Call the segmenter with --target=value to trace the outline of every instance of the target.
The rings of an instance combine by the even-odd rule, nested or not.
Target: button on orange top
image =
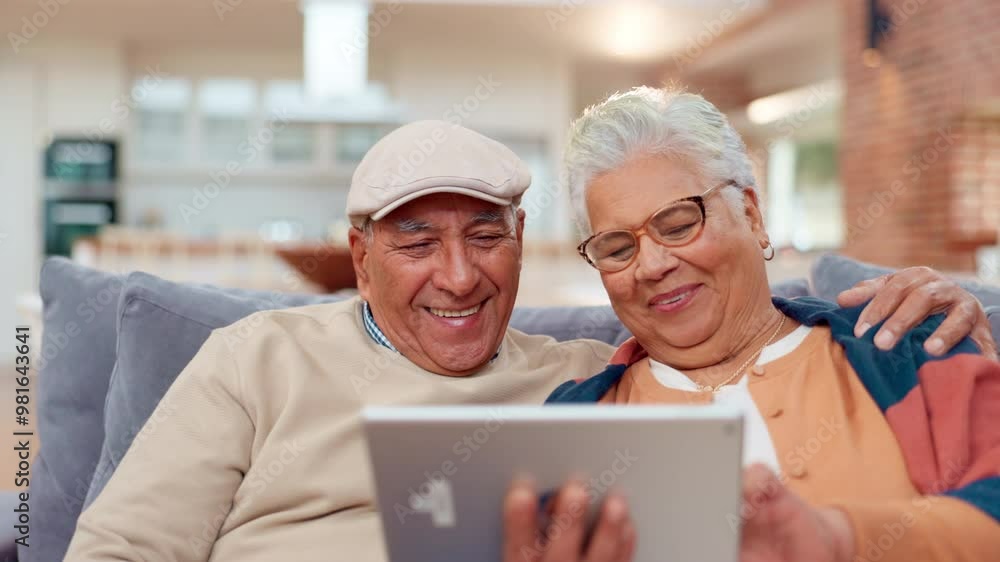
[[[758,376],[762,376],[765,372],[763,367],[759,365],[754,365],[751,370],[753,374]]]
[[[805,477],[808,473],[805,467],[801,465],[796,465],[790,469],[788,474],[793,478],[800,479]]]

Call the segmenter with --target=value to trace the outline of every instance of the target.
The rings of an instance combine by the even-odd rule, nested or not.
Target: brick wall
[[[894,27],[881,42],[881,67],[868,69],[860,56],[867,43],[867,2],[863,0],[840,0],[844,14],[841,47],[845,93],[841,135],[840,168],[848,226],[845,253],[861,259],[894,266],[924,264],[948,270],[972,270],[975,247],[995,241],[1000,215],[1000,127],[996,118],[996,102],[1000,97],[1000,0],[881,0],[882,9],[892,15]]]

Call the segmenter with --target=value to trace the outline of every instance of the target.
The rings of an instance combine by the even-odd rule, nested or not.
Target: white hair
[[[588,108],[571,124],[564,160],[565,172],[577,225],[586,236],[592,232],[586,206],[586,188],[595,177],[616,169],[635,157],[650,154],[678,157],[694,165],[708,188],[732,180],[742,187],[756,190],[756,182],[744,142],[725,116],[715,106],[700,95],[669,88],[660,89],[642,86],[623,93],[616,93],[600,103]],[[743,190],[723,189],[723,196],[742,214]]]

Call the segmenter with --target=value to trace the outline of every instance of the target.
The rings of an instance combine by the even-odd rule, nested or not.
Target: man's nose
[[[463,247],[450,247],[446,249],[443,265],[436,273],[434,281],[436,288],[446,291],[457,297],[463,297],[474,291],[480,281],[480,271],[478,266],[468,254]]]
[[[635,274],[637,281],[658,281],[679,266],[680,261],[668,248],[653,241],[648,235],[639,237],[638,245],[637,266]]]

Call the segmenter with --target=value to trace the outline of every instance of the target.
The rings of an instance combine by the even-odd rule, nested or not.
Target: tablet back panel
[[[513,476],[520,473],[531,474],[543,492],[556,489],[571,474],[581,474],[593,495],[598,497],[591,506],[595,510],[604,492],[612,486],[626,493],[638,534],[637,562],[734,562],[738,554],[742,424],[739,414],[716,406],[551,406],[545,407],[461,406],[457,407],[366,408],[365,422],[387,547],[392,562],[428,562],[455,561],[500,562],[502,549],[502,500]]]

